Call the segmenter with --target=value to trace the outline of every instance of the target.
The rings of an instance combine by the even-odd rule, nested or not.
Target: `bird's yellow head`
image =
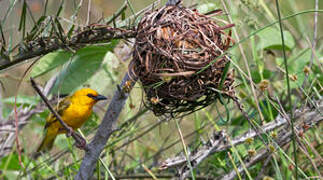
[[[105,100],[108,99],[104,96],[99,94],[94,90],[89,88],[84,88],[79,90],[78,90],[72,95],[71,100],[72,102],[77,103],[80,105],[92,105],[92,106],[97,102],[101,100]]]

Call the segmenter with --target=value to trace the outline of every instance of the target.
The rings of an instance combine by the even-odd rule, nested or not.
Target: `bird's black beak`
[[[97,101],[103,100],[106,100],[107,98],[106,97],[102,95],[99,95],[92,98]]]

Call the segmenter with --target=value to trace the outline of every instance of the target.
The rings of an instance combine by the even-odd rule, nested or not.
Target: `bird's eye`
[[[95,98],[96,96],[90,93],[86,95],[91,98]]]

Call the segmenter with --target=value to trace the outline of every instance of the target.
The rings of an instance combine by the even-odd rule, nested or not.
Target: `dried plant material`
[[[303,70],[304,74],[307,76],[308,76],[311,70],[310,69],[308,66],[305,66]]]
[[[290,79],[293,81],[297,81],[298,79],[297,75],[295,74],[291,74],[293,75],[289,75]]]
[[[259,84],[259,89],[262,91],[268,90],[267,89],[269,85],[269,81],[265,79],[266,80],[262,80]]]
[[[144,104],[158,116],[167,113],[175,116],[181,113],[190,113],[204,107],[208,106],[221,96],[226,97],[235,97],[233,84],[234,80],[234,75],[233,70],[228,70],[229,61],[225,51],[232,45],[233,41],[230,36],[231,32],[227,35],[223,30],[232,27],[234,24],[227,24],[223,26],[218,25],[215,21],[208,16],[200,14],[197,12],[184,7],[172,6],[166,6],[161,9],[146,13],[138,25],[136,40],[134,48],[133,60],[130,66],[130,71],[134,74],[139,77],[146,95]],[[219,10],[215,13],[219,14]]]

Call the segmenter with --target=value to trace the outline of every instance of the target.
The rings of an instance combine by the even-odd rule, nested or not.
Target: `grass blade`
[[[295,174],[296,180],[298,180],[298,175],[297,171],[298,167],[297,160],[297,155],[296,142],[295,138],[296,138],[295,134],[293,118],[294,117],[292,105],[291,92],[289,78],[288,68],[287,57],[286,57],[284,37],[282,25],[282,21],[280,13],[280,9],[278,0],[276,0],[276,5],[280,29],[282,42],[282,47],[284,63],[285,67],[287,88],[287,92],[289,104],[290,112],[290,119],[292,131],[292,137],[293,150],[295,165]]]

